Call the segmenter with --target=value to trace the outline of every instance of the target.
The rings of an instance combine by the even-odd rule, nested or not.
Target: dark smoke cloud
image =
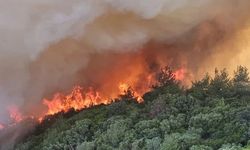
[[[12,0],[6,1],[0,0],[0,53],[0,123],[8,122],[9,118],[5,108],[10,105],[17,105],[25,113],[36,113],[43,110],[39,105],[43,97],[48,97],[55,92],[67,90],[76,84],[88,85],[94,82],[99,85],[103,79],[98,80],[98,74],[104,74],[105,70],[112,71],[112,64],[120,61],[126,64],[126,60],[131,60],[142,57],[145,63],[152,65],[157,60],[163,61],[175,67],[185,66],[192,74],[192,80],[200,77],[202,73],[209,71],[215,67],[235,66],[239,63],[250,66],[247,60],[250,48],[249,40],[250,2],[246,0],[174,0],[136,0],[73,0],[69,1],[56,0],[52,1],[46,0],[22,0]]]

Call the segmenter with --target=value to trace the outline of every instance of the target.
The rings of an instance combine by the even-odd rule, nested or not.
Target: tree
[[[238,66],[236,71],[234,72],[234,76],[233,80],[235,83],[244,82],[249,82],[249,73],[247,68],[242,66]]]
[[[185,119],[185,115],[183,114],[178,114],[177,116],[169,115],[171,116],[166,119],[163,119],[160,124],[160,128],[161,128],[163,134],[168,134],[176,132],[180,132],[186,129],[184,128],[187,123]]]
[[[146,139],[145,143],[146,141],[146,146],[145,146],[147,150],[159,150],[160,149],[160,145],[162,140],[160,137],[156,137],[151,139]]]
[[[192,86],[188,91],[188,93],[192,94],[192,96],[196,97],[198,99],[203,100],[207,97],[209,96],[208,93],[208,89],[210,85],[211,79],[211,78],[208,73],[201,79],[201,80],[193,82],[192,85]]]
[[[132,121],[129,119],[124,119],[126,120],[120,119],[118,120],[116,120],[112,123],[108,125],[107,130],[103,132],[101,130],[97,135],[96,133],[95,138],[97,138],[97,145],[102,145],[102,144],[106,145],[110,147],[117,148],[119,147],[120,142],[122,142],[126,136],[126,135],[130,133],[129,131],[131,124],[132,126]]]
[[[161,146],[161,150],[181,150],[181,145],[179,143],[179,139],[181,135],[179,134],[173,134],[171,135],[166,135],[163,142]]]
[[[96,147],[94,142],[83,142],[83,143],[77,146],[76,150],[95,150],[95,146]]]
[[[232,83],[229,77],[229,75],[226,69],[224,69],[220,71],[217,69],[215,69],[215,75],[213,79],[211,81],[208,91],[211,96],[214,95],[218,97],[229,97],[232,95],[230,95],[231,93]]]
[[[156,119],[152,119],[154,120],[145,120],[138,122],[135,126],[135,130],[137,134],[137,138],[147,138],[151,139],[149,138],[160,137],[161,135],[159,125],[160,127],[160,125],[159,121]]]
[[[164,141],[163,142],[161,146],[161,149],[164,150],[183,150],[188,149],[193,145],[197,144],[199,141],[200,136],[195,133],[194,133],[187,132],[182,134],[180,133],[174,133],[169,135],[165,135]]]
[[[167,100],[167,96],[165,95],[160,95],[155,99],[153,100],[150,106],[150,116],[154,118],[155,117],[160,117],[164,116],[167,110],[167,106],[166,102]]]
[[[203,132],[202,135],[203,138],[206,139],[210,138],[211,134],[217,131],[222,123],[223,119],[223,115],[219,113],[213,112],[212,113],[208,113],[204,114],[201,113],[196,115],[192,117],[191,118],[189,124],[190,127],[194,127],[196,129],[202,129]]]
[[[222,147],[218,150],[242,150],[242,147],[238,145],[234,144],[226,144],[222,145]]]
[[[246,95],[250,95],[250,90],[249,73],[247,68],[242,66],[238,66],[236,71],[234,72],[234,76],[233,80],[234,86],[235,95],[240,96]]]
[[[175,76],[173,71],[172,70],[169,66],[165,66],[167,67],[162,68],[160,72],[157,74],[157,78],[158,84],[154,86],[157,87],[162,87],[172,85],[177,83],[176,79],[175,81]]]
[[[193,109],[197,103],[195,99],[191,96],[179,96],[178,98],[174,99],[171,100],[172,106],[174,106],[178,112],[179,113],[186,113],[186,114],[193,110]]]

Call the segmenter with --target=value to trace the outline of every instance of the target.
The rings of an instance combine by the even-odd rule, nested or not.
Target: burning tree
[[[174,85],[178,83],[176,79],[176,76],[174,72],[171,68],[172,67],[167,66],[163,68],[162,68],[158,74],[156,76],[157,84],[152,86],[154,87],[152,88],[166,87],[164,86]]]
[[[236,71],[233,73],[235,74],[233,80],[235,82],[249,82],[249,73],[247,68],[242,66],[238,66]]]

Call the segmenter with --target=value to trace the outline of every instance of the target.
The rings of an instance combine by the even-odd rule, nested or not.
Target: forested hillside
[[[195,81],[189,89],[182,88],[179,83],[175,80],[171,70],[168,67],[162,70],[158,77],[158,84],[152,87],[152,91],[147,93],[143,96],[144,102],[139,104],[134,100],[133,89],[128,90],[125,95],[120,95],[115,102],[109,105],[98,106],[83,110],[79,112],[72,111],[65,114],[61,113],[54,116],[48,116],[41,124],[37,126],[35,131],[15,147],[18,150],[71,150],[75,149],[80,150],[165,150],[211,150],[215,149],[226,150],[250,149],[250,87],[248,74],[248,70],[244,67],[239,66],[234,75],[230,79],[226,70],[215,70],[215,75],[207,75],[199,81]]]

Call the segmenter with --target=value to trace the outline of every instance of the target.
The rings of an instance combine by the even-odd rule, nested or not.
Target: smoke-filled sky
[[[39,103],[42,98],[60,90],[66,90],[79,83],[86,84],[95,79],[95,68],[111,70],[106,64],[118,62],[128,56],[132,58],[139,53],[147,53],[147,59],[151,56],[164,55],[172,65],[177,66],[185,65],[192,75],[192,79],[196,79],[206,72],[218,67],[228,67],[230,71],[240,64],[249,67],[248,59],[250,55],[250,0],[244,0],[135,0],[31,0],[0,0],[0,113],[0,122],[7,122],[7,108],[15,105],[28,112],[36,110],[35,105]],[[89,76],[94,76],[88,82]],[[99,66],[104,63],[104,68]],[[93,74],[84,76],[90,72]]]

